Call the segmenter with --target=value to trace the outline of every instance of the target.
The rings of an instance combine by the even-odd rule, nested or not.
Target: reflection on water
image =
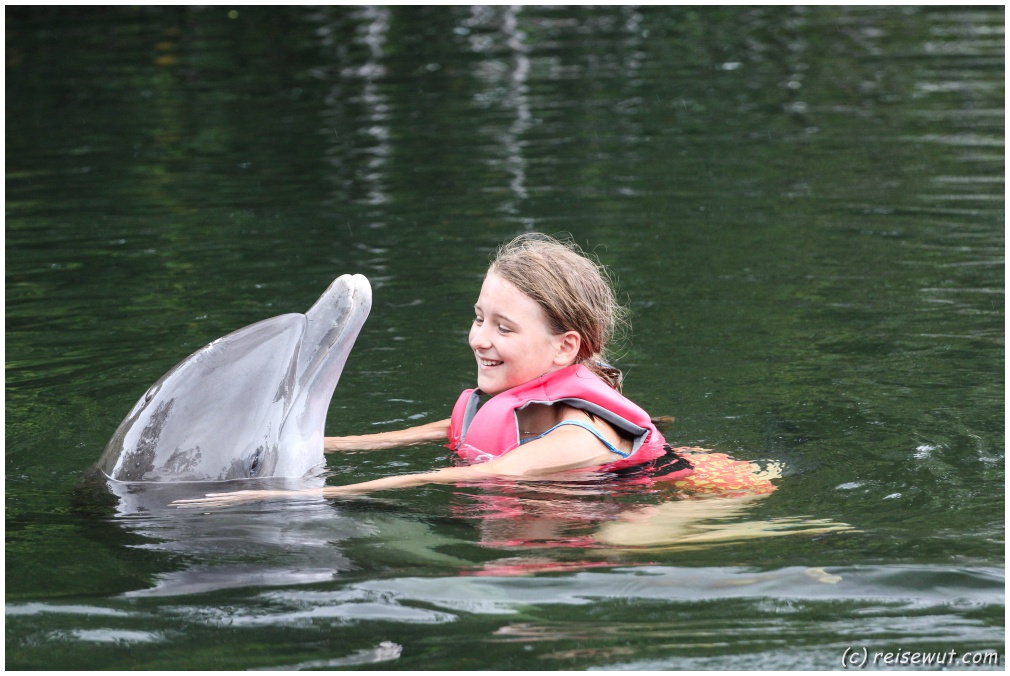
[[[341,572],[351,568],[352,564],[339,550],[340,541],[371,532],[366,524],[340,515],[321,499],[301,501],[283,510],[260,509],[229,512],[186,514],[168,506],[172,500],[202,495],[208,491],[248,488],[250,481],[219,484],[195,482],[177,484],[108,482],[118,500],[116,525],[143,539],[144,544],[136,545],[150,551],[170,553],[176,561],[175,569],[157,575],[149,588],[127,591],[127,597],[172,596],[204,593],[229,588],[310,584],[331,580]],[[321,479],[309,479],[300,481],[275,479],[253,482],[268,487],[296,490],[323,485]]]
[[[514,485],[508,490],[487,486],[479,493],[467,496],[467,502],[454,508],[454,513],[475,522],[482,546],[530,554],[506,557],[486,562],[473,575],[524,575],[539,572],[558,572],[616,565],[631,558],[650,557],[669,550],[701,549],[721,545],[739,545],[755,539],[793,535],[811,535],[851,531],[852,525],[802,515],[748,521],[748,517],[770,492],[727,489],[705,493],[696,493],[658,481],[647,487],[640,481],[611,480],[582,483],[541,483]],[[778,468],[772,466],[757,474],[762,482],[780,478]],[[552,558],[541,553],[546,549],[555,551]]]
[[[11,668],[322,668],[368,665],[397,669],[569,668],[835,669],[845,648],[987,650],[1004,644],[1004,11],[985,7],[397,7],[9,8],[7,12],[6,331],[6,667]],[[359,271],[373,280],[376,301],[331,404],[327,432],[357,434],[442,418],[473,375],[464,335],[490,249],[523,228],[571,233],[613,269],[634,315],[634,334],[621,353],[628,394],[656,415],[675,415],[670,441],[782,466],[774,494],[689,500],[654,487],[504,484],[416,489],[351,501],[261,505],[206,515],[73,507],[72,488],[147,385],[200,345],[258,319],[308,305],[336,274]],[[419,447],[403,453],[332,456],[328,482],[344,483],[449,464],[443,448]]]
[[[157,575],[149,588],[127,591],[126,597],[180,596],[243,587],[307,585],[336,580],[341,574],[363,566],[344,551],[349,548],[360,556],[363,541],[372,541],[387,550],[382,557],[415,564],[423,563],[460,568],[464,574],[509,575],[570,571],[627,563],[627,557],[653,556],[668,548],[687,549],[736,544],[759,538],[851,531],[850,525],[801,516],[754,521],[745,519],[768,493],[739,491],[695,495],[657,481],[651,491],[635,480],[587,478],[579,482],[515,482],[498,480],[481,483],[478,492],[458,494],[452,517],[468,522],[477,536],[471,543],[489,550],[533,553],[479,562],[441,551],[469,543],[469,539],[444,535],[410,514],[380,509],[391,496],[366,496],[337,503],[314,496],[199,512],[171,507],[172,501],[234,490],[276,489],[293,491],[322,487],[323,479],[261,479],[225,482],[106,482],[115,500],[115,525],[142,539],[141,549],[172,554],[176,561],[174,569]],[[772,467],[759,474],[762,481],[779,478],[778,468]]]
[[[339,207],[349,196],[364,205],[383,205],[390,201],[386,166],[392,153],[389,102],[379,83],[388,72],[382,62],[391,20],[389,8],[359,7],[351,10],[349,17],[328,16],[322,8],[311,19],[319,24],[315,31],[323,52],[337,58],[339,69],[320,70],[313,74],[334,83],[325,96],[325,107],[322,112],[323,124],[318,133],[328,148],[324,156],[331,169],[327,175],[335,182],[332,204]],[[354,26],[352,44],[360,48],[354,57],[349,56],[341,27],[349,19]],[[353,120],[358,138],[342,138],[337,129],[346,128],[349,117]],[[353,159],[351,166],[353,177],[346,177],[348,155]],[[367,224],[370,228],[387,225],[379,220]],[[348,184],[354,184],[355,192],[348,194]],[[379,213],[368,210],[369,215]]]
[[[314,669],[322,669],[364,665],[392,661],[400,657],[403,647],[391,641],[383,641],[373,648],[359,650],[345,657],[321,660],[311,660],[297,664],[260,668],[256,670],[296,671]]]
[[[739,520],[746,517],[756,501],[763,500],[762,496],[737,496],[727,498],[709,497],[698,500],[678,500],[640,509],[623,516],[617,521],[604,525],[595,537],[602,543],[616,547],[627,546],[645,547],[672,546],[679,548],[717,544],[735,543],[746,540],[787,535],[808,535],[852,530],[850,525],[808,517],[779,517],[761,521]]]

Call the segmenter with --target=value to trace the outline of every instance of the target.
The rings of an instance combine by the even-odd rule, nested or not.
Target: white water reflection
[[[340,667],[357,666],[395,660],[402,655],[403,646],[391,641],[383,641],[373,648],[358,650],[344,657],[318,660],[312,660],[291,665],[265,668],[254,668],[253,671],[292,671],[314,669],[328,669]]]
[[[527,170],[528,164],[523,148],[523,136],[532,124],[528,79],[530,75],[531,63],[526,33],[520,28],[521,7],[494,8],[489,6],[472,6],[468,17],[456,31],[468,36],[467,43],[473,52],[482,56],[482,60],[475,62],[473,76],[484,88],[473,95],[474,103],[481,108],[500,104],[509,120],[505,129],[487,129],[501,149],[498,158],[487,160],[491,166],[502,168],[508,176],[507,196],[499,207],[504,213],[519,220],[528,230],[533,228],[534,220],[522,217],[522,203],[529,198]]]
[[[132,628],[77,627],[79,612],[69,607],[41,603],[7,606],[8,624],[14,616],[26,621],[39,614],[50,615],[47,634],[52,641],[158,642],[169,645],[189,640],[190,632],[222,627],[237,633],[292,629],[309,641],[323,640],[339,630],[353,642],[370,635],[372,643],[343,655],[288,664],[287,669],[359,665],[418,656],[407,625],[464,625],[485,644],[532,645],[546,668],[555,658],[594,657],[595,668],[678,668],[735,665],[716,645],[731,645],[717,637],[731,631],[734,645],[781,646],[773,650],[746,651],[738,659],[770,668],[832,668],[852,641],[870,649],[890,649],[923,642],[960,650],[1000,647],[1004,638],[1003,624],[986,619],[1001,616],[1005,598],[1004,568],[913,564],[779,568],[650,566],[617,568],[604,572],[585,571],[563,576],[509,577],[399,577],[353,582],[334,589],[269,591],[221,604],[164,604],[144,610],[132,604],[124,610],[98,609],[100,614],[131,617]],[[176,632],[157,630],[168,619]],[[710,612],[720,604],[737,612]],[[59,616],[65,612],[67,629],[59,628]],[[607,618],[605,629],[600,627],[597,615]]]
[[[317,31],[322,49],[333,61],[317,72],[318,76],[330,80],[331,84],[320,113],[323,123],[318,133],[327,142],[323,160],[332,168],[326,177],[335,184],[331,199],[332,205],[341,206],[350,196],[374,208],[387,204],[392,200],[388,180],[388,164],[394,150],[391,140],[391,104],[381,86],[388,69],[384,62],[392,16],[389,7],[361,6],[351,9],[346,20],[354,24],[352,44],[364,48],[364,60],[356,60],[342,41],[344,16],[321,11],[311,17],[321,24]],[[373,209],[371,227],[385,226],[382,212]],[[344,138],[341,134],[351,134],[351,138]]]
[[[1005,570],[997,567],[971,568],[908,565],[904,566],[856,566],[812,568],[792,567],[768,571],[751,570],[740,567],[715,568],[711,567],[689,568],[650,566],[619,568],[606,572],[583,571],[563,577],[483,578],[408,578],[368,581],[354,585],[353,589],[371,596],[381,596],[397,603],[422,602],[452,611],[506,613],[516,613],[525,606],[552,604],[583,605],[607,599],[666,600],[676,602],[710,601],[728,598],[748,598],[832,600],[885,604],[911,609],[1001,606],[1004,602]]]

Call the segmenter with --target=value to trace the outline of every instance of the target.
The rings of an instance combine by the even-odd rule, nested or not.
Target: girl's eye
[[[483,318],[478,316],[473,321],[474,325],[479,326],[483,323]]]
[[[501,334],[507,334],[512,332],[511,330],[503,326],[499,325],[498,329]]]

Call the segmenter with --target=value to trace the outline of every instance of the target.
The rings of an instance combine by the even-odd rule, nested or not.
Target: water
[[[6,337],[6,664],[7,668],[758,669],[840,668],[848,647],[882,669],[887,651],[996,652],[1004,666],[1004,12],[1003,8],[350,8],[19,8],[7,10]],[[158,511],[119,516],[109,507],[75,504],[72,489],[140,394],[174,363],[216,337],[268,316],[306,309],[338,273],[360,272],[372,279],[376,302],[331,404],[328,433],[351,435],[443,418],[474,374],[465,336],[487,256],[496,244],[525,229],[571,233],[613,269],[634,315],[633,335],[621,351],[627,392],[655,414],[675,415],[670,439],[785,467],[776,492],[764,499],[693,501],[619,485],[508,485],[423,487],[347,501],[248,506],[204,515]],[[333,484],[448,465],[444,447],[330,457]]]

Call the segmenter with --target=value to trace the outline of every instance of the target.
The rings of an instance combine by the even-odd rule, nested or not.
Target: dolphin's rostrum
[[[96,467],[111,480],[127,482],[214,481],[262,477],[306,477],[324,468],[323,441],[325,421],[329,403],[349,353],[371,307],[371,290],[367,279],[360,275],[341,275],[305,314],[286,314],[247,326],[208,344],[169,371],[145,393],[116,430]]]

